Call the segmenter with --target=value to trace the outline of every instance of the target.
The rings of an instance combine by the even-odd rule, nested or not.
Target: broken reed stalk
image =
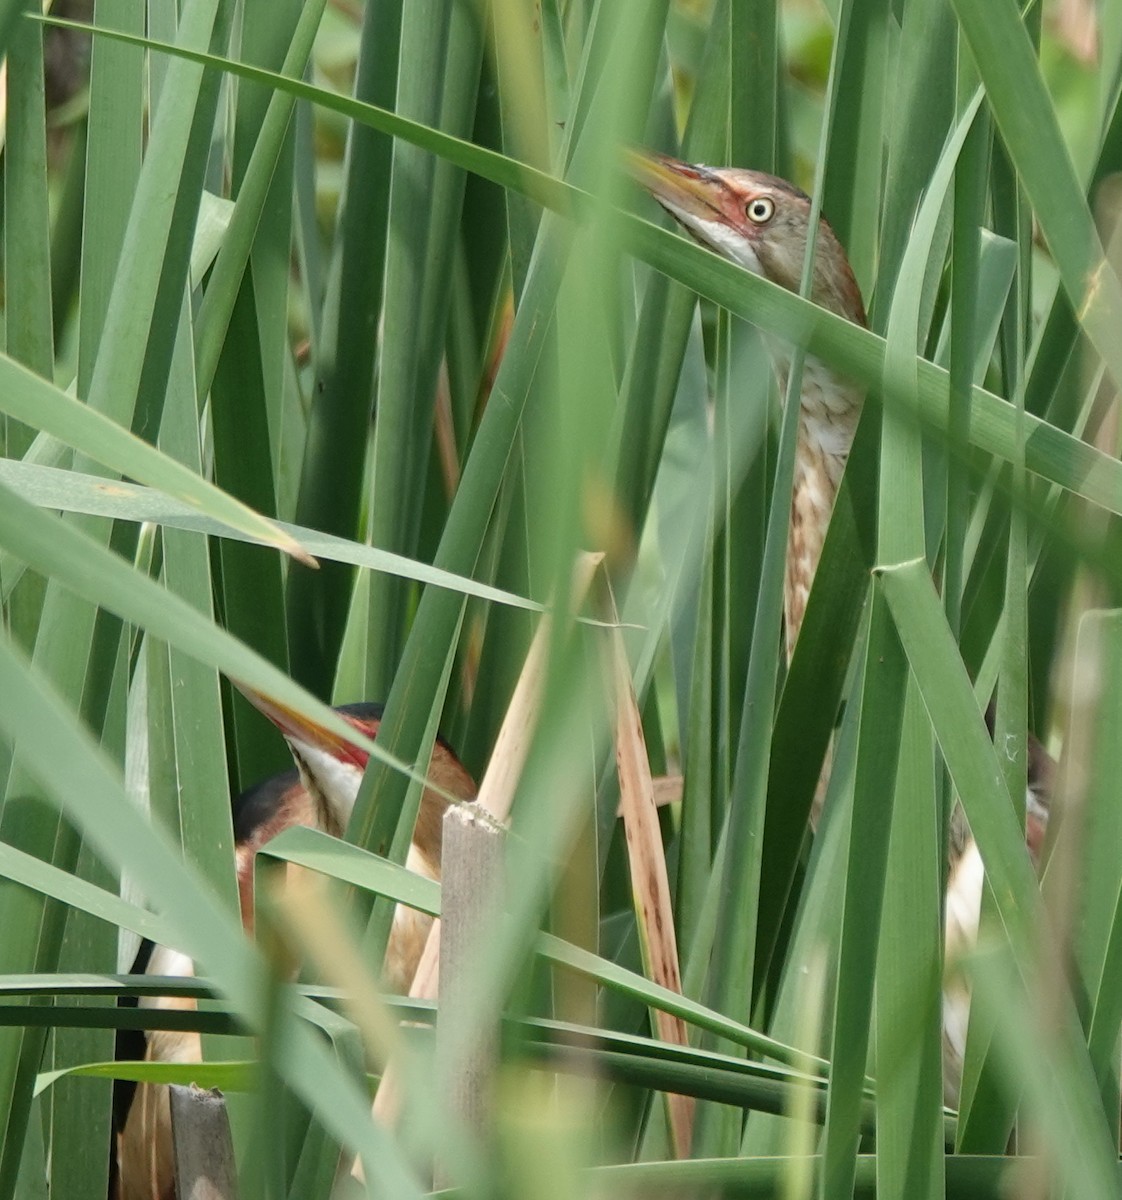
[[[461,1014],[470,1011],[482,945],[499,916],[503,865],[503,828],[486,813],[467,805],[449,808],[443,820],[442,877],[442,906],[436,1046],[436,1072],[441,1094],[467,1129],[485,1140],[490,1123],[494,1074],[499,1050],[499,1018],[497,1013],[467,1042],[463,1036]],[[436,1163],[436,1186],[450,1186],[454,1181],[446,1163]]]
[[[177,1195],[182,1200],[237,1200],[237,1175],[229,1123],[224,1098],[218,1090],[204,1090],[192,1085],[174,1085],[170,1086],[170,1110]]]

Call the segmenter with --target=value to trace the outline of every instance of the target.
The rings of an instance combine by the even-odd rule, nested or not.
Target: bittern
[[[812,201],[804,192],[781,178],[757,171],[690,164],[664,155],[635,153],[631,157],[632,174],[701,245],[792,292],[799,289],[808,237]],[[793,652],[862,407],[862,390],[811,355],[806,357],[803,369],[784,595],[785,628],[788,657]],[[976,939],[983,873],[980,856],[959,809],[953,820],[946,906],[946,958],[951,961]],[[844,250],[824,216],[817,230],[810,297],[814,303],[859,325],[867,324],[861,293]],[[1031,737],[1027,837],[1031,854],[1038,855],[1047,819],[1052,763],[1037,741]],[[944,1057],[948,1096],[957,1095],[969,994],[957,983],[949,987],[945,1002]],[[790,346],[777,338],[767,339],[781,390],[785,394],[791,359]]]
[[[944,1097],[947,1104],[955,1106],[958,1102],[968,1025],[970,1002],[969,986],[957,967],[959,960],[975,946],[978,934],[984,878],[984,866],[977,846],[970,834],[961,807],[957,807],[952,815],[950,834],[950,866],[945,905],[945,956],[948,972],[944,987],[943,1032]],[[1058,765],[1037,738],[1030,733],[1027,739],[1028,766],[1025,802],[1025,830],[1026,844],[1034,866],[1039,868],[1048,825]],[[991,737],[994,731],[994,707],[991,703],[985,715]]]
[[[633,154],[632,171],[655,199],[700,243],[752,272],[793,291],[798,291],[807,241],[811,202],[804,192],[777,176],[735,168],[717,169],[683,162],[663,155]],[[810,355],[804,361],[787,556],[784,603],[788,655],[793,652],[838,490],[862,408],[863,390]],[[845,252],[824,217],[817,233],[810,297],[817,304],[863,327],[867,322],[861,294]],[[768,342],[781,390],[785,392],[792,354],[788,343],[771,337]]]
[[[367,759],[367,751],[295,713],[254,694],[249,697],[282,730],[297,766],[246,791],[235,801],[233,815],[236,872],[243,925],[252,933],[254,908],[253,889],[255,853],[287,827],[306,826],[341,836],[352,812]],[[131,1093],[124,1088],[115,1106],[118,1131],[116,1196],[121,1200],[175,1200],[168,1094],[166,1087],[141,1084]],[[437,739],[426,774],[432,787],[424,790],[406,866],[427,878],[439,878],[442,820],[447,804],[441,792],[461,800],[475,799],[475,783],[446,741]],[[383,981],[388,991],[403,992],[410,986],[432,919],[404,906],[397,906],[383,969]],[[201,1060],[201,1042],[197,1033],[154,1031],[147,1036],[146,1058],[158,1062],[195,1062]],[[137,968],[153,975],[193,976],[195,967],[189,957],[171,948],[145,946]],[[383,712],[380,704],[350,704],[335,710],[350,725],[369,738],[376,737]],[[150,1003],[159,1007],[194,1008],[193,1000],[162,998]]]

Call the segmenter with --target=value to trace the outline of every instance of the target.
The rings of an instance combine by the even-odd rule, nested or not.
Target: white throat
[[[314,801],[322,827],[328,832],[341,836],[345,830],[355,803],[363,773],[355,763],[341,761],[322,748],[289,735],[288,741],[305,787]]]

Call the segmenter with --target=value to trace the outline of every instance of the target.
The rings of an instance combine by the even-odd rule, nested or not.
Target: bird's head
[[[277,726],[288,744],[304,787],[312,801],[318,827],[339,837],[347,826],[369,756],[362,747],[319,724],[308,720],[299,712],[244,687],[243,692],[259,710]],[[376,737],[381,717],[381,705],[350,705],[336,710],[339,716],[359,734],[369,738]]]
[[[341,837],[352,813],[369,756],[361,746],[280,703],[240,684],[239,689],[282,733],[289,746],[302,783],[312,802],[317,827]],[[430,786],[424,792],[417,830],[424,851],[439,844],[439,832],[445,796],[465,800],[475,799],[475,783],[446,741],[438,737],[426,773]],[[336,707],[335,713],[360,736],[376,739],[384,706],[373,703],[355,703]]]
[[[691,164],[660,154],[633,151],[629,156],[632,175],[699,243],[746,268],[792,291],[799,291],[810,217],[811,199],[791,183],[770,174],[737,168],[714,168]],[[859,324],[867,324],[861,294],[844,250],[826,220],[821,218],[817,237],[811,298],[821,306]]]

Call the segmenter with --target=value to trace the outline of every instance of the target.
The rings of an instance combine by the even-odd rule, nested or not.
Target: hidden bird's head
[[[767,173],[737,168],[716,168],[692,164],[661,154],[634,151],[629,154],[630,171],[639,183],[701,244],[753,272],[789,290],[799,291],[811,211],[810,197],[789,182]],[[860,325],[867,324],[861,294],[843,248],[826,220],[821,218],[817,237],[811,298],[821,306]]]

